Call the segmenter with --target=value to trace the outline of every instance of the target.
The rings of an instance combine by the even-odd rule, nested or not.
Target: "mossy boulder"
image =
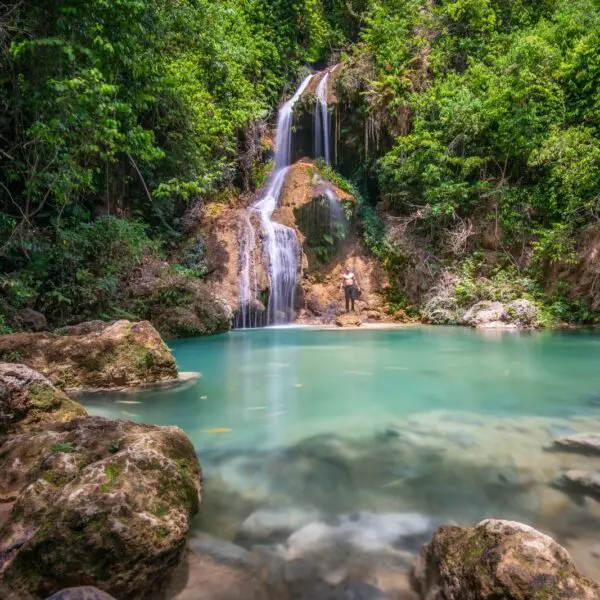
[[[577,571],[567,551],[551,538],[524,524],[509,521],[485,520],[473,528],[445,526],[438,529],[430,543],[423,547],[416,560],[413,575],[414,588],[423,600],[573,600],[597,600],[600,596],[600,586],[580,575]]]
[[[116,388],[177,379],[177,370],[174,358],[158,333],[148,321],[134,323],[124,320],[107,323],[96,321],[64,329],[57,333],[17,333],[0,337],[0,360],[23,363],[47,377],[58,388]]]
[[[118,598],[145,598],[176,566],[184,549],[191,518],[198,510],[201,497],[201,471],[194,448],[179,428],[147,426],[125,421],[113,421],[99,417],[81,417],[67,422],[51,424],[43,431],[6,436],[0,446],[0,498],[7,509],[0,525],[0,597],[7,600],[43,598],[66,587],[92,585]]]
[[[53,421],[64,421],[87,414],[84,408],[78,403],[71,399],[58,389],[44,376],[25,365],[0,362],[0,434],[23,432],[42,426]]]

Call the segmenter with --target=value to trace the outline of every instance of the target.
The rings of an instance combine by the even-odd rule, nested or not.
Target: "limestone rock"
[[[46,318],[42,313],[29,308],[27,308],[16,314],[14,319],[16,323],[20,328],[37,332],[47,329],[48,325]]]
[[[0,433],[11,433],[27,431],[52,421],[67,420],[87,414],[84,408],[55,387],[48,379],[25,365],[0,362]]]
[[[314,509],[303,509],[294,507],[276,509],[264,507],[255,511],[246,518],[236,535],[236,542],[244,545],[265,544],[284,541],[296,530],[309,523],[320,520],[321,516],[319,512]]]
[[[54,594],[46,600],[115,600],[113,597],[97,588],[89,586],[82,586],[84,587],[68,588]]]
[[[560,438],[555,440],[549,449],[552,450],[578,453],[588,455],[600,455],[600,433],[580,433]]]
[[[524,524],[509,521],[487,520],[470,529],[447,525],[439,529],[430,543],[423,547],[415,562],[413,573],[413,582],[415,589],[423,600],[546,600],[576,599],[581,600],[597,600],[600,596],[600,587],[578,573],[567,551],[549,537]]]
[[[481,301],[472,306],[462,317],[461,322],[463,324],[475,327],[481,327],[489,323],[502,321],[506,311],[505,305],[500,302]]]
[[[335,324],[339,327],[358,327],[362,325],[362,321],[360,315],[356,313],[344,313],[336,318]]]
[[[531,301],[524,299],[518,299],[509,303],[506,308],[505,319],[509,322],[514,324],[520,328],[530,328],[537,327],[539,323],[539,313],[538,309]]]
[[[113,421],[99,417],[80,417],[64,423],[56,422],[39,431],[9,436],[1,443],[0,498],[11,508],[0,526],[0,597],[6,600],[27,600],[47,596],[67,586],[94,585],[118,598],[136,599],[145,597],[176,565],[184,549],[191,518],[198,510],[201,491],[201,471],[194,448],[182,431],[174,427],[160,427],[141,425],[126,421]]]
[[[93,322],[62,330],[63,335],[48,333],[17,333],[0,337],[0,359],[8,359],[12,362],[21,362],[44,375],[60,388],[90,387],[95,388],[109,388],[130,386],[177,379],[176,361],[158,333],[148,321],[133,323],[125,320],[109,323]]]
[[[554,481],[553,485],[558,489],[562,490],[576,499],[581,501],[583,497],[588,496],[600,502],[600,473],[595,473],[579,470],[571,470],[560,474]]]

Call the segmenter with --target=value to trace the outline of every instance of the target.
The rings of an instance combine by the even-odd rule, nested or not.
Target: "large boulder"
[[[600,586],[580,575],[577,571],[566,550],[549,537],[524,524],[509,521],[487,520],[470,529],[447,525],[439,529],[430,543],[424,546],[416,560],[413,572],[413,581],[415,589],[423,600],[573,600],[597,600],[600,596]]]
[[[508,322],[513,324],[520,328],[534,328],[539,326],[539,311],[535,304],[528,300],[524,299],[518,299],[509,303],[506,308],[504,319]]]
[[[53,421],[64,421],[87,414],[84,408],[55,387],[47,378],[25,365],[0,362],[0,434],[7,433],[24,432]]]
[[[158,333],[148,321],[133,323],[125,320],[110,323],[94,322],[62,330],[62,335],[55,333],[16,333],[0,337],[0,360],[23,363],[44,375],[60,388],[113,388],[172,380],[177,379],[177,370],[174,358]]]
[[[463,316],[461,319],[462,324],[474,327],[488,327],[492,324],[497,324],[502,322],[506,312],[506,306],[500,302],[482,301],[472,306]]]
[[[44,598],[68,586],[93,585],[119,598],[145,598],[177,564],[183,552],[191,518],[198,510],[201,493],[201,471],[194,448],[179,428],[147,426],[125,421],[113,421],[99,417],[80,417],[64,423],[56,422],[39,431],[7,436],[0,445],[0,497],[4,510],[0,525],[0,597],[6,600]]]

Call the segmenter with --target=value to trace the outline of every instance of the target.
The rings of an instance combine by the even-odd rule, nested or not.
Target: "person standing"
[[[344,291],[345,298],[346,312],[355,311],[355,302],[357,294],[360,291],[355,274],[350,268],[349,266],[345,266],[344,271],[342,274],[341,279],[340,291]]]

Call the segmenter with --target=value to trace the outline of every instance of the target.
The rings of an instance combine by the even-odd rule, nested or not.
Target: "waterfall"
[[[293,111],[294,106],[314,76],[309,74],[303,81],[290,100],[283,104],[278,113],[276,133],[275,166],[264,193],[249,209],[259,216],[261,225],[263,247],[268,268],[269,286],[269,296],[266,319],[266,325],[286,323],[293,320],[298,271],[298,254],[299,250],[295,230],[272,221],[272,216],[278,205],[282,188],[291,163]],[[256,326],[249,317],[252,311],[251,306],[256,297],[256,290],[252,290],[250,284],[250,265],[254,243],[249,237],[248,243],[240,243],[240,307],[236,321],[236,326],[249,327]]]
[[[315,154],[315,158],[323,158],[327,164],[331,164],[330,138],[331,134],[331,117],[328,108],[328,84],[330,76],[329,72],[326,72],[319,83],[316,90],[317,104],[315,111],[314,140]]]

